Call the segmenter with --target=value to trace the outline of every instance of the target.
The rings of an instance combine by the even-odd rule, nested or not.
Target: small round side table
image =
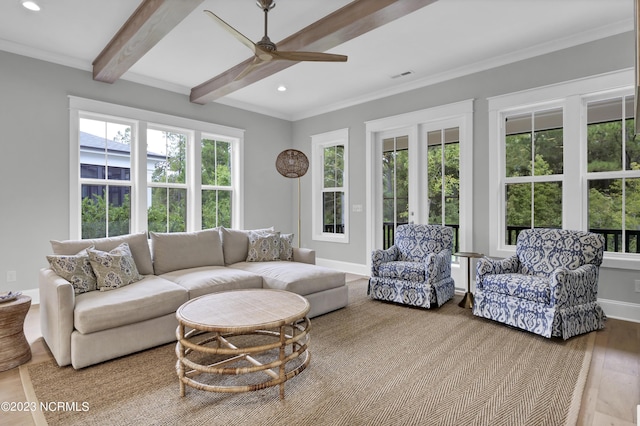
[[[471,292],[471,258],[480,258],[484,256],[483,254],[474,252],[458,252],[453,254],[454,256],[467,258],[467,291],[462,299],[458,305],[459,306],[470,310],[473,306],[474,298]]]
[[[24,321],[31,304],[31,298],[27,296],[22,295],[12,301],[0,303],[0,371],[5,371],[25,363],[31,359],[31,350],[28,342],[24,334]]]

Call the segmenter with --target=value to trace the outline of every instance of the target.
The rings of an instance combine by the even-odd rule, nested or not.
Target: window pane
[[[604,235],[606,240],[606,251],[611,251],[618,252],[622,251],[622,179],[589,180],[589,196],[588,200],[589,210],[588,226],[590,231],[600,233]]]
[[[344,201],[344,192],[323,192],[323,232],[343,234],[344,232],[343,203]]]
[[[625,152],[625,170],[640,170],[640,137],[636,136],[634,125],[634,96],[629,96],[625,98],[625,112],[626,118],[625,123],[626,129]]]
[[[81,118],[79,122],[81,177],[86,178],[104,178],[104,168],[108,169],[108,179],[117,180],[129,180],[129,172],[131,165],[130,157],[131,149],[131,127],[127,125],[91,119]],[[98,171],[97,176],[90,176]],[[98,173],[102,169],[102,173]]]
[[[505,168],[507,177],[524,176],[531,176],[532,164],[531,166],[532,150],[532,143],[531,134],[533,115],[530,114],[508,117],[507,116],[505,126],[506,131],[505,146]]]
[[[556,110],[543,111],[534,113],[534,145],[535,153],[533,174],[537,176],[555,174],[561,174],[563,171],[563,130],[562,109],[554,109]]]
[[[640,253],[640,178],[627,178],[625,182],[625,246],[627,252]]]
[[[164,188],[151,188],[151,205],[148,211],[148,225],[149,231],[160,232],[181,232],[186,231],[186,189]]]
[[[343,186],[344,158],[344,145],[336,145],[330,147],[324,148],[323,152],[324,164],[324,188],[339,188]]]
[[[615,171],[622,170],[622,105],[623,107],[622,98],[618,98],[602,101],[589,103],[587,107],[587,135],[588,151],[587,156],[588,160],[587,167],[588,172]]]
[[[186,135],[178,133],[149,129],[147,135],[147,159],[155,159],[154,169],[151,176],[151,182],[185,183],[186,171]]]
[[[534,183],[534,227],[562,228],[562,182],[550,182],[548,183]]]
[[[202,152],[202,185],[231,186],[231,144],[227,142],[217,141],[206,139],[201,140]]]
[[[130,232],[130,196],[131,186],[85,185],[81,187],[82,198],[81,211],[82,224],[81,225],[81,232],[82,238],[99,238],[107,236],[114,236],[126,234]],[[104,199],[106,194],[108,194],[108,198]]]
[[[105,197],[106,185],[82,185],[82,198],[81,217],[82,221],[81,228],[82,239],[106,237],[106,228],[107,214]]]
[[[507,184],[506,187],[506,244],[515,244],[518,233],[523,229],[531,228],[531,197],[532,183],[524,183],[522,184]]]
[[[131,188],[122,186],[109,186],[108,234],[108,236],[113,236],[124,235],[130,233],[130,211],[131,207],[130,198],[130,194]]]
[[[218,226],[231,227],[231,191],[202,190],[202,229],[217,227]]]

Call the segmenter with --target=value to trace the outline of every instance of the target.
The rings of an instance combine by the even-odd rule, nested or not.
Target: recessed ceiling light
[[[23,6],[24,7],[29,10],[34,11],[40,11],[40,6],[34,1],[29,0],[25,0],[21,2]]]
[[[287,87],[283,85],[279,85],[277,88],[278,91],[283,92],[287,90]]]

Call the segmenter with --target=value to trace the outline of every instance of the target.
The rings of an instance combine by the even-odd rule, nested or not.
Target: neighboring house
[[[86,178],[105,179],[108,168],[109,179],[116,180],[130,180],[130,160],[131,156],[129,144],[118,142],[84,132],[79,132],[80,138],[80,153],[81,177]],[[109,186],[109,202],[115,206],[122,206],[125,196],[129,191],[129,187],[115,186]],[[147,178],[149,181],[158,163],[166,160],[165,156],[158,153],[148,152],[146,157],[147,163]],[[96,195],[102,196],[103,192],[102,185],[93,185],[83,184],[82,189],[82,199]],[[151,189],[148,188],[148,203],[151,204]],[[107,169],[104,164],[108,165]]]

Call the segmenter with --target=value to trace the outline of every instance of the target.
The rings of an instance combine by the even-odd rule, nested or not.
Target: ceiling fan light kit
[[[254,61],[237,75],[234,80],[239,80],[243,78],[251,72],[257,67],[265,63],[276,60],[284,60],[297,62],[306,61],[331,62],[346,62],[348,58],[344,55],[332,54],[317,52],[289,51],[278,51],[276,44],[272,42],[268,36],[268,12],[275,7],[275,0],[257,0],[256,5],[264,11],[264,35],[261,40],[255,43],[234,28],[212,12],[208,10],[203,11],[244,45],[248,47],[254,54]]]

